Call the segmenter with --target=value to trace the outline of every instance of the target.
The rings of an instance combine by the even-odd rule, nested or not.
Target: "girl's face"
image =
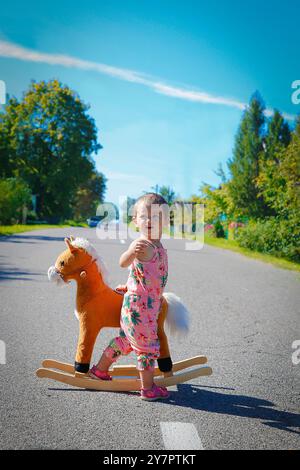
[[[156,204],[149,205],[141,204],[137,207],[137,212],[135,220],[134,220],[136,225],[139,229],[142,234],[148,238],[153,239],[160,239],[162,235],[163,221],[163,212],[162,207]]]

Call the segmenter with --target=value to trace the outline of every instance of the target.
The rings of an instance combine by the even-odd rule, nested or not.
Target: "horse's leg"
[[[90,362],[94,347],[96,339],[99,333],[101,327],[98,325],[92,324],[86,320],[88,320],[86,315],[83,315],[79,321],[80,326],[79,331],[79,336],[76,355],[75,360],[75,371],[82,373],[88,373],[90,366]]]
[[[158,336],[160,344],[160,356],[158,360],[157,359],[159,369],[164,373],[168,373],[172,371],[173,364],[171,359],[168,341],[166,334],[164,330],[164,323],[167,315],[168,307],[167,300],[163,299],[162,307],[159,314],[158,321]]]

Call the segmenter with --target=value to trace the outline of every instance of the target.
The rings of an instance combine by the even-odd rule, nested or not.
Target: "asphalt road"
[[[211,377],[201,378],[172,388],[170,400],[148,403],[140,400],[136,394],[95,392],[74,389],[56,382],[36,378],[35,372],[44,358],[48,357],[73,362],[77,339],[78,322],[73,314],[76,288],[75,283],[63,288],[50,284],[47,278],[47,269],[65,247],[63,239],[68,235],[88,237],[109,266],[112,287],[126,280],[127,270],[119,268],[118,259],[126,245],[117,240],[99,241],[94,229],[71,228],[35,231],[0,239],[1,270],[0,274],[1,304],[0,337],[2,347],[6,344],[6,364],[0,364],[0,449],[82,449],[129,450],[133,449],[162,450],[179,442],[188,450],[197,447],[207,449],[300,449],[300,366],[292,363],[292,343],[300,338],[300,291],[299,274],[257,261],[232,252],[207,246],[196,252],[184,251],[184,242],[177,240],[163,240],[169,255],[169,278],[166,290],[181,296],[193,315],[190,335],[183,340],[170,339],[173,361],[201,354],[207,355],[214,372]],[[105,329],[98,340],[94,355],[94,361],[118,330]],[[136,359],[132,355],[121,359],[120,363],[132,363]]]

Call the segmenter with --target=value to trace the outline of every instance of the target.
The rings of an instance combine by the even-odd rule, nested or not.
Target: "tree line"
[[[28,215],[54,223],[68,219],[83,220],[89,215],[95,214],[97,205],[104,201],[107,180],[103,174],[97,171],[92,155],[96,155],[103,148],[98,141],[97,130],[94,119],[88,114],[89,108],[72,89],[55,80],[37,82],[33,81],[21,100],[12,97],[0,116],[0,223],[7,224],[20,221],[24,206],[30,207],[32,199],[36,199],[36,212]],[[205,205],[205,222],[215,236],[224,237],[226,230],[234,230],[234,237],[241,246],[294,260],[300,262],[300,115],[291,128],[279,110],[275,110],[272,116],[268,116],[264,102],[257,91],[244,111],[236,135],[232,155],[227,161],[227,173],[220,164],[217,173],[221,181],[217,188],[203,182],[199,195],[192,195],[189,202],[199,202]],[[172,188],[164,186],[158,189],[170,205],[177,197]]]
[[[205,183],[200,187],[200,196],[196,195],[192,196],[192,200],[206,204],[205,219],[207,223],[212,225],[214,231],[218,230],[218,236],[224,236],[224,229],[233,228],[235,232],[235,238],[241,246],[263,252],[285,257],[300,262],[300,115],[296,120],[295,125],[291,128],[279,111],[275,110],[272,116],[268,117],[263,99],[257,91],[252,97],[248,106],[244,112],[236,136],[232,155],[227,162],[227,173],[220,164],[217,173],[222,180],[217,188]]]
[[[106,177],[96,170],[95,163],[91,155],[97,154],[102,147],[97,138],[97,129],[94,121],[88,114],[89,106],[82,102],[78,95],[68,87],[63,85],[57,80],[33,82],[20,100],[12,97],[0,116],[0,215],[2,224],[20,221],[22,206],[31,206],[32,195],[36,201],[36,214],[30,216],[56,223],[68,219],[80,220],[95,212],[97,204],[103,201],[106,188]]]

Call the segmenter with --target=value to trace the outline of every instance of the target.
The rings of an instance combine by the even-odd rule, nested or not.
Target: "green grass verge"
[[[16,225],[2,226],[0,226],[0,236],[7,236],[15,234],[24,232],[44,229],[51,228],[75,227],[87,227],[89,226],[85,223],[66,223],[62,224],[58,224],[54,225],[48,224],[24,225],[20,224]]]
[[[251,258],[263,261],[264,262],[269,263],[281,268],[295,271],[300,272],[300,264],[295,262],[290,261],[285,259],[262,253],[253,251],[239,246],[236,241],[232,240],[220,239],[208,237],[205,237],[205,243],[209,245],[214,246],[218,248],[225,249],[239,253]]]
[[[235,240],[231,240],[206,236],[205,237],[204,243],[218,248],[236,252],[245,256],[265,262],[284,269],[300,272],[300,264],[289,260],[258,252],[247,249],[239,246]],[[186,239],[195,240],[195,235],[184,234]],[[163,233],[169,234],[169,231],[163,230]],[[300,275],[299,278],[300,281]]]

